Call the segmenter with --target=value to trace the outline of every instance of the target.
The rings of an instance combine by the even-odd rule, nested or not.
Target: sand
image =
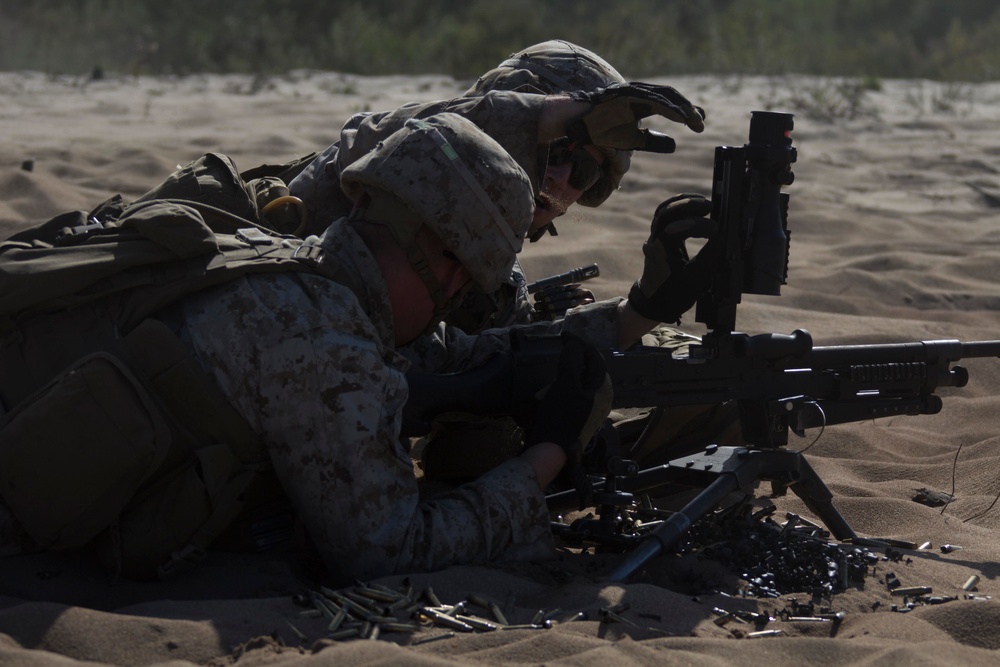
[[[427,625],[414,634],[383,633],[378,640],[330,640],[327,619],[295,603],[315,584],[281,554],[210,556],[202,567],[167,584],[113,582],[84,558],[49,555],[0,559],[0,663],[24,665],[350,664],[481,665],[731,665],[1000,664],[1000,506],[989,508],[1000,490],[1000,362],[973,358],[968,387],[941,389],[945,407],[939,415],[891,418],[834,426],[794,442],[833,492],[836,505],[860,535],[931,545],[923,550],[873,548],[878,561],[844,592],[813,600],[808,591],[786,592],[777,598],[741,597],[738,575],[712,561],[661,556],[624,584],[606,578],[620,556],[568,554],[553,562],[524,566],[465,567],[373,582],[396,590],[432,588],[443,603],[454,604],[474,594],[497,602],[512,623],[526,623],[541,609],[559,621],[552,628],[459,632],[434,642],[415,643],[447,631]],[[819,345],[935,339],[1000,339],[1000,84],[947,85],[918,81],[886,81],[857,107],[834,105],[837,82],[831,80],[685,77],[669,81],[710,112],[706,131],[699,136],[661,121],[650,124],[673,134],[680,144],[674,156],[637,155],[621,190],[599,209],[573,208],[558,226],[559,236],[528,246],[521,257],[530,279],[597,262],[602,275],[588,284],[601,298],[624,294],[636,276],[651,212],[660,201],[681,191],[710,193],[713,147],[745,143],[750,110],[792,110],[793,97],[833,116],[832,122],[799,112],[793,134],[798,151],[789,218],[793,236],[788,281],[781,297],[746,296],[736,319],[740,331],[786,333],[804,327]],[[76,79],[23,72],[0,74],[0,232],[4,235],[64,211],[90,208],[115,193],[134,198],[162,180],[175,167],[210,151],[226,152],[242,168],[288,160],[329,145],[350,113],[457,95],[468,84],[445,77],[358,77],[305,71],[265,80],[236,76]],[[890,572],[903,587],[926,586],[945,603],[908,606],[889,590]],[[845,615],[841,622],[785,621],[786,613],[807,602]],[[942,509],[913,501],[918,488],[954,493],[954,501]],[[767,624],[719,621],[718,610],[774,616]],[[775,500],[779,520],[787,510],[815,519],[792,494]],[[684,574],[710,582],[700,592],[678,584]],[[974,575],[980,579],[972,592],[961,588]],[[773,630],[772,636],[750,637],[755,630]],[[619,618],[600,612],[619,605]],[[944,543],[963,547],[945,554]]]

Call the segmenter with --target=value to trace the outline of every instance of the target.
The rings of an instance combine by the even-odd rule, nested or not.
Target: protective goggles
[[[548,165],[556,167],[571,164],[571,170],[568,180],[570,186],[581,191],[586,191],[596,183],[604,174],[603,168],[583,146],[571,141],[567,138],[561,138],[549,144]]]

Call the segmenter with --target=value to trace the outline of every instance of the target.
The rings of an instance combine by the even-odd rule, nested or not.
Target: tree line
[[[516,49],[551,38],[565,38],[598,52],[629,78],[708,73],[744,75],[814,74],[818,75],[980,81],[1000,78],[1000,5],[991,0],[614,0],[336,0],[330,3],[301,0],[34,0],[0,4],[0,70],[30,69],[56,74],[83,74],[96,68],[129,74],[186,74],[204,72],[282,73],[299,68],[363,74],[445,74],[467,79],[487,70]]]

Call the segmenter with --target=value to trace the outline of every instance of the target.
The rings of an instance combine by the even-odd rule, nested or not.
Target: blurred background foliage
[[[547,39],[564,38],[597,51],[629,78],[708,73],[751,75],[809,74],[858,77],[926,78],[944,81],[979,81],[1000,79],[1000,3],[992,0],[337,0],[322,2],[300,0],[3,0],[0,4],[0,70],[35,70],[55,74],[84,74],[98,69],[125,74],[183,74],[207,72],[281,73],[301,68],[365,74],[445,74],[468,79],[490,68],[516,49]]]

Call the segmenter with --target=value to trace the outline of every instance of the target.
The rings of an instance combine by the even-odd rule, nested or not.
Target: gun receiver
[[[666,349],[643,347],[603,353],[614,389],[613,408],[716,404],[733,399],[739,403],[744,440],[754,448],[775,448],[787,445],[789,432],[800,435],[806,429],[897,415],[937,414],[943,406],[937,388],[966,386],[968,370],[952,364],[969,357],[1000,357],[1000,341],[935,340],[884,344],[813,346],[810,334],[799,329],[790,335],[768,334],[755,335],[731,334],[730,356],[707,359],[696,356],[675,357]],[[532,420],[536,394],[554,378],[561,344],[558,336],[536,336],[517,329],[512,332],[510,349],[479,368],[447,375],[408,373],[412,395],[418,398],[406,407],[410,434],[425,432],[434,416],[446,412],[464,412],[487,415],[512,415],[523,423]]]

